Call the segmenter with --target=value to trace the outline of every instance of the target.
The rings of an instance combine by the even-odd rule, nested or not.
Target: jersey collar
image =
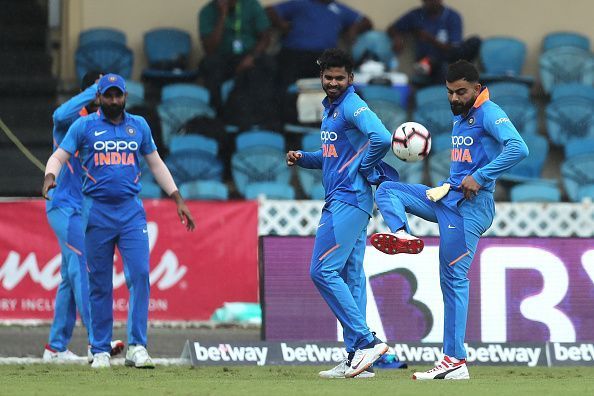
[[[354,85],[350,85],[341,96],[340,96],[333,102],[331,104],[327,96],[322,102],[325,108],[329,108],[338,106],[345,98],[348,94],[356,92],[353,86]]]
[[[488,88],[487,87],[483,87],[480,93],[476,99],[473,108],[478,108],[484,103],[489,100],[490,100]]]

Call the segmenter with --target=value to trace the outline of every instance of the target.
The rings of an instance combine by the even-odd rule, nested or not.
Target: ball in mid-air
[[[415,122],[405,122],[395,129],[392,136],[392,150],[397,157],[402,160],[408,162],[414,162],[422,160],[427,157],[431,149],[431,133],[422,125]]]

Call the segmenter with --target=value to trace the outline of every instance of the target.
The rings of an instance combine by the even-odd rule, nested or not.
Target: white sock
[[[449,359],[450,359],[452,363],[458,363],[461,361],[458,359],[453,357],[449,357]]]

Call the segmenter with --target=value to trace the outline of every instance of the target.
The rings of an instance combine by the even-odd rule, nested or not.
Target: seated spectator
[[[362,14],[338,2],[330,0],[290,0],[265,8],[274,27],[278,28],[283,33],[281,50],[278,56],[279,76],[281,86],[283,90],[298,79],[315,77],[319,76],[319,67],[316,62],[319,57],[325,49],[337,47],[341,35],[348,44],[352,44],[358,34],[370,29],[372,25],[369,19]]]
[[[245,115],[253,116],[254,112],[251,106],[231,110],[228,103],[223,110],[220,89],[223,82],[229,79],[235,79],[235,85],[230,97],[230,101],[239,102],[233,99],[240,96],[242,101],[250,97],[250,102],[258,104],[261,109],[271,108],[262,105],[268,100],[262,96],[274,97],[273,79],[269,77],[276,72],[272,58],[264,54],[270,43],[270,23],[258,0],[211,0],[199,11],[199,34],[204,48],[205,56],[200,65],[200,74],[211,96],[211,105],[221,114],[229,115],[233,124],[244,118],[241,112],[245,109]],[[249,123],[254,120],[244,120]]]
[[[415,75],[414,82],[429,84],[443,83],[448,64],[459,59],[471,61],[477,56],[481,40],[477,37],[472,37],[465,41],[462,40],[463,32],[463,23],[460,14],[452,8],[444,6],[442,0],[422,0],[423,6],[413,9],[395,21],[388,29],[388,33],[392,39],[394,53],[400,53],[404,47],[404,34],[409,33],[414,36],[416,45],[415,60]]]

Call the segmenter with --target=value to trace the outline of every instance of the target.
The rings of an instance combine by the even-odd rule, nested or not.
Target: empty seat
[[[245,196],[247,185],[252,183],[265,182],[274,182],[288,185],[292,171],[286,166],[284,150],[272,147],[260,146],[253,146],[248,149],[236,151],[232,156],[231,162],[232,166],[232,176],[237,189],[240,193]]]
[[[139,82],[131,80],[127,80],[126,83],[126,89],[127,93],[126,104],[127,108],[131,108],[137,106],[141,106],[144,104],[145,96],[144,86]]]
[[[111,28],[93,28],[84,30],[79,33],[79,40],[78,47],[84,46],[88,44],[108,41],[109,42],[114,42],[122,45],[126,45],[126,34],[122,31],[117,29]]]
[[[586,98],[574,96],[560,99],[552,102],[548,104],[545,110],[547,131],[552,144],[559,146],[567,143],[570,139],[579,138],[594,138],[594,101]]]
[[[560,202],[561,198],[561,192],[556,186],[548,184],[526,183],[524,184],[520,184],[513,187],[510,192],[510,198],[512,202]]]
[[[116,42],[102,42],[100,43],[93,43],[78,47],[75,54],[76,75],[80,81],[87,72],[94,70],[99,70],[108,73],[113,73],[118,74],[128,80],[132,74],[133,60],[133,54],[131,50],[124,45]]]
[[[174,153],[182,151],[196,151],[198,152],[203,151],[216,156],[218,153],[218,142],[214,139],[199,135],[193,134],[189,135],[177,135],[172,137],[169,148],[170,153]]]
[[[561,166],[561,173],[565,190],[570,200],[575,202],[580,199],[580,188],[594,184],[594,172],[592,171],[594,168],[594,155],[590,154],[583,154],[583,155],[571,157],[566,159]]]
[[[197,117],[215,118],[215,111],[207,104],[199,100],[195,100],[186,98],[177,98],[161,103],[156,107],[161,121],[162,136],[164,144],[168,146],[172,136],[176,133],[190,120]]]
[[[209,91],[205,88],[199,85],[187,83],[176,83],[167,85],[162,88],[161,97],[162,102],[175,99],[184,98],[199,100],[209,105],[210,100],[210,96]]]
[[[402,106],[403,100],[402,96],[401,91],[394,89],[390,86],[382,85],[370,84],[368,85],[363,85],[357,86],[357,92],[362,96],[365,101],[374,101],[379,100],[389,102],[400,107]]]
[[[573,47],[557,47],[546,51],[539,57],[539,69],[542,86],[546,93],[550,93],[556,85],[567,83],[577,83],[591,86],[594,82],[594,60],[590,51],[581,48]]]
[[[551,32],[545,36],[543,40],[543,44],[542,48],[543,52],[554,48],[563,47],[575,47],[580,48],[586,50],[590,50],[590,41],[588,37],[578,33],[574,32]]]
[[[407,112],[398,105],[386,100],[367,100],[366,102],[370,109],[375,112],[378,117],[389,131],[393,131],[400,125],[407,120]]]
[[[197,180],[183,183],[179,187],[180,194],[187,199],[212,200],[227,200],[229,192],[227,186],[221,182],[213,180]]]
[[[262,196],[269,199],[295,199],[295,193],[293,187],[287,183],[271,182],[257,182],[255,183],[251,183],[246,186],[245,193],[245,199],[256,199]]]
[[[236,150],[240,151],[256,147],[268,147],[284,151],[285,147],[285,140],[283,136],[277,132],[261,130],[251,130],[239,134],[236,139]]]
[[[160,80],[164,82],[171,81],[190,81],[196,78],[198,74],[197,70],[188,70],[188,63],[192,46],[190,34],[180,29],[174,28],[156,28],[144,34],[144,51],[148,63],[148,67],[144,69],[142,75],[144,79],[151,79]]]
[[[526,47],[525,43],[516,38],[510,37],[493,37],[483,40],[480,50],[480,59],[485,73],[480,77],[486,79],[487,75],[489,78],[496,77],[515,77],[521,75],[526,55]]]

